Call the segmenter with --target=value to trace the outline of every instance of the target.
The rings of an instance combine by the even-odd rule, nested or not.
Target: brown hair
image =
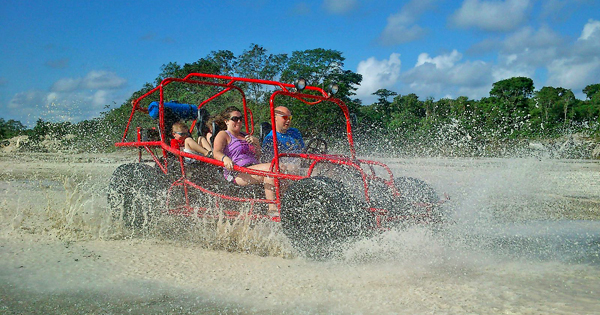
[[[213,128],[212,127],[213,122],[216,124],[220,131],[221,130],[226,130],[227,128],[227,127],[224,120],[223,119],[219,114],[218,116],[214,116],[210,118],[209,119],[207,122],[207,128],[208,126],[209,130]],[[212,133],[214,133],[214,130],[211,130]]]
[[[172,132],[189,132],[189,128],[183,123],[181,122],[177,122],[173,124],[172,128]]]
[[[243,113],[238,107],[234,106],[229,106],[222,112],[221,112],[220,116],[223,120],[224,121],[230,119],[231,115],[232,112],[237,111],[241,113]]]

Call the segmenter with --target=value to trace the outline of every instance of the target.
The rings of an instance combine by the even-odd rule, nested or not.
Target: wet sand
[[[290,313],[378,314],[383,313],[416,314],[432,313],[453,314],[599,314],[600,264],[600,163],[587,161],[483,159],[430,159],[386,160],[396,175],[420,177],[451,196],[455,224],[435,233],[423,226],[394,230],[349,245],[340,259],[327,262],[317,262],[298,257],[277,227],[268,223],[256,225],[249,235],[240,235],[246,225],[213,225],[195,221],[166,218],[148,235],[129,235],[114,227],[106,216],[105,188],[111,173],[120,164],[134,159],[127,154],[96,156],[50,155],[0,155],[0,201],[2,220],[0,227],[0,312],[10,314],[30,313],[165,314],[229,313],[250,314]]]

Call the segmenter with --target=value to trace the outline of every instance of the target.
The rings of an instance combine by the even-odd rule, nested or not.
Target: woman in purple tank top
[[[244,125],[242,112],[236,107],[230,105],[221,115],[227,126],[227,130],[219,132],[214,140],[213,149],[213,158],[223,161],[225,168],[224,175],[227,180],[241,186],[260,183],[264,184],[266,199],[275,200],[274,183],[274,178],[237,172],[233,171],[233,165],[264,171],[270,171],[270,163],[258,163],[261,152],[259,139],[241,132],[242,126]],[[273,216],[278,214],[276,204],[269,204],[269,215]]]

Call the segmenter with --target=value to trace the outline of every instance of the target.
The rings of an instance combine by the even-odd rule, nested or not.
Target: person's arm
[[[190,137],[189,137],[185,139],[185,148],[192,151],[200,153],[205,156],[206,156],[211,152],[200,145]]]
[[[295,129],[291,129],[287,132],[290,134],[297,144],[298,148],[293,148],[296,149],[303,150],[305,147],[305,143],[304,143],[302,135],[299,130],[294,128]],[[290,132],[291,130],[291,134]]]
[[[302,135],[298,129],[297,133],[299,141],[301,148],[299,149],[303,150],[305,147],[305,143],[304,143]]]
[[[220,131],[215,138],[214,142],[213,151],[213,156],[214,158],[223,162],[225,167],[230,170],[233,170],[233,162],[230,157],[229,157],[224,154],[224,150],[228,143],[229,135],[224,131]]]
[[[261,153],[261,149],[260,142],[257,137],[249,135],[246,135],[245,138],[246,141],[253,146],[254,150],[255,157],[258,159],[260,159]]]
[[[209,151],[212,151],[212,147],[208,141],[207,138],[204,137],[200,137],[198,143],[204,148]]]
[[[176,139],[171,139],[170,142],[170,146],[171,148],[176,150],[180,150],[179,143]]]

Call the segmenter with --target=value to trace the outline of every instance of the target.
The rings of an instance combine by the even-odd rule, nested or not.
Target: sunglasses
[[[292,115],[287,115],[277,114],[275,115],[283,118],[283,119],[287,121],[287,120],[291,120],[292,119]]]
[[[190,135],[189,132],[173,132],[181,136],[188,136]]]
[[[243,120],[243,116],[232,116],[234,117],[230,117],[229,120],[236,122],[242,121]]]

